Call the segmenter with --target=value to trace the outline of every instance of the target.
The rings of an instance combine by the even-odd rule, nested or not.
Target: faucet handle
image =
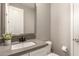
[[[25,37],[23,36],[19,38],[19,42],[22,42],[26,41]]]

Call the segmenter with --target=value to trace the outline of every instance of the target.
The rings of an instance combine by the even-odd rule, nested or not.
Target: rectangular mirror
[[[27,34],[32,34],[30,33],[35,34],[36,30],[36,4],[34,3],[8,3],[6,4],[5,5],[5,33],[12,33],[14,35]]]

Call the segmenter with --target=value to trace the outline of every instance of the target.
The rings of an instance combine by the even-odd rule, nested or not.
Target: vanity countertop
[[[35,42],[36,44],[36,45],[29,47],[20,48],[20,49],[11,50],[11,46],[0,46],[0,56],[5,56],[16,55],[20,55],[24,53],[27,53],[32,51],[43,47],[48,45],[48,44],[44,42],[46,41],[42,41],[37,39],[34,39],[30,40],[32,39],[25,41],[27,42]]]

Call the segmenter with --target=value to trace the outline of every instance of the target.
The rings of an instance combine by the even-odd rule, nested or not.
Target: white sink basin
[[[28,43],[23,43],[23,47],[29,47],[35,45],[35,43],[33,42],[26,42]]]
[[[29,47],[35,45],[37,43],[31,42],[25,42],[23,43],[12,45],[11,50],[20,49],[20,48]]]

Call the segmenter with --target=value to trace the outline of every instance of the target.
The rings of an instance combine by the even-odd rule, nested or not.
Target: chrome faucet
[[[27,40],[26,39],[24,36],[22,36],[19,38],[19,42],[23,42]]]

